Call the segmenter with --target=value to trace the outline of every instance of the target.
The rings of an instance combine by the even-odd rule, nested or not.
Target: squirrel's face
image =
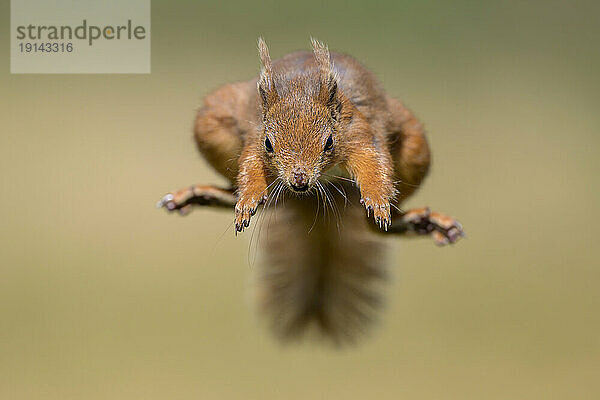
[[[336,145],[339,140],[336,129],[336,122],[331,113],[329,108],[311,99],[296,99],[289,101],[283,101],[273,106],[265,116],[261,147],[267,164],[273,173],[286,183],[290,190],[298,193],[307,192],[315,185],[322,173],[333,166],[336,162]]]

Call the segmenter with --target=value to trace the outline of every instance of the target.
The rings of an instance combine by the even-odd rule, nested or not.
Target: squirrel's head
[[[306,192],[314,186],[322,173],[339,162],[339,132],[342,107],[337,80],[333,72],[328,47],[312,38],[315,67],[312,75],[300,76],[284,82],[273,69],[268,49],[263,39],[259,38],[259,52],[263,66],[257,86],[262,109],[262,132],[260,145],[266,165],[295,192]]]

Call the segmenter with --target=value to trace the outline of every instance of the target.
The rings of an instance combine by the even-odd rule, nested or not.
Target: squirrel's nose
[[[292,174],[292,178],[290,183],[293,189],[297,191],[306,191],[308,188],[308,178],[307,174],[301,171],[300,171],[295,170]]]

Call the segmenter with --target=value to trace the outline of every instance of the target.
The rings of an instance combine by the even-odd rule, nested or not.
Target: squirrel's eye
[[[265,140],[265,147],[267,152],[271,153],[273,152],[273,148],[271,143],[268,137]]]
[[[332,150],[333,146],[333,142],[332,135],[329,135],[329,136],[325,144],[324,150],[327,151],[328,151]]]

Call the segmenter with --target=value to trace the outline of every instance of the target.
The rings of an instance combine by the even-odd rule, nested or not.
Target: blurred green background
[[[600,399],[600,264],[592,242],[598,235],[599,166],[600,8],[598,1],[308,2],[259,4],[152,0],[152,73],[148,75],[9,75],[9,4],[2,2],[0,98],[1,131],[0,140],[0,399],[279,399],[334,398],[357,399]],[[233,237],[230,213],[202,210],[182,219],[153,208],[163,193],[194,183],[224,183],[197,154],[190,135],[194,112],[204,94],[226,82],[249,79],[257,73],[256,37],[263,34],[274,57],[308,46],[310,34],[368,64],[391,94],[403,99],[426,124],[435,157],[431,175],[409,206],[427,205],[459,217],[469,236],[453,248],[436,248],[430,240],[388,240],[393,280],[387,287],[388,305],[372,335],[355,348],[337,350],[312,343],[285,347],[273,341],[249,306],[247,283],[253,272],[248,260],[249,235]]]

